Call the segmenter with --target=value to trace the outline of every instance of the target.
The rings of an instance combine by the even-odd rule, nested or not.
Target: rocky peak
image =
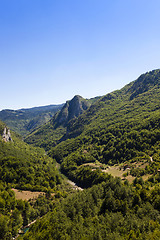
[[[76,95],[69,103],[68,112],[68,121],[76,117],[77,117],[83,113],[85,109],[86,110],[90,105],[89,103],[88,105],[88,102],[80,96]]]
[[[78,95],[77,95],[71,100],[66,102],[66,103],[62,109],[58,114],[55,120],[56,120],[56,125],[63,125],[67,124],[70,120],[75,118],[79,116],[81,114],[86,110],[88,109],[88,108],[91,104],[85,99]]]

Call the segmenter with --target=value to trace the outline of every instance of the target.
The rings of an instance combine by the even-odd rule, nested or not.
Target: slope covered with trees
[[[140,178],[138,182],[133,185],[135,186],[131,186],[126,182],[123,184],[119,178],[114,178],[110,176],[106,181],[91,188],[74,194],[56,205],[53,211],[37,222],[33,225],[28,233],[24,236],[24,240],[54,239],[83,240],[81,239],[93,240],[112,239],[119,240],[119,239],[123,240],[136,239],[143,240],[158,239],[160,234],[160,222],[159,199],[159,188],[150,191]]]
[[[54,166],[53,159],[48,157],[43,149],[37,148],[30,146],[25,143],[18,137],[12,132],[12,141],[8,142],[4,142],[1,138],[0,143],[0,178],[3,182],[12,184],[12,186],[22,189],[37,190],[41,190],[43,191],[49,188],[54,188],[55,185],[60,183],[60,178],[58,173]]]
[[[38,209],[39,212],[46,212],[52,210],[40,219],[31,227],[29,232],[24,235],[23,239],[27,240],[42,239],[100,239],[137,239],[141,240],[152,239],[159,239],[160,233],[160,120],[160,70],[154,70],[140,76],[136,81],[132,82],[120,90],[111,93],[104,96],[90,105],[91,106],[84,107],[83,99],[78,96],[78,106],[74,103],[72,106],[72,101],[66,103],[60,112],[55,115],[47,124],[30,134],[26,140],[29,143],[44,147],[48,151],[48,155],[53,158],[48,158],[44,150],[31,147],[21,141],[17,136],[13,135],[13,142],[0,141],[1,167],[0,174],[2,182],[8,186],[13,186],[25,189],[40,189],[48,193],[57,185],[61,182],[61,178],[53,165],[54,160],[60,163],[61,171],[71,179],[81,186],[86,189],[71,194],[64,199],[50,203],[43,201],[51,207],[48,210]],[[133,182],[129,183],[126,179],[115,178],[103,171],[103,166],[111,166],[116,164],[125,167],[138,165],[141,161],[146,161],[143,168],[130,168],[129,172],[134,178]],[[23,214],[16,204],[12,206],[12,211],[17,208],[19,212],[19,223],[21,218],[25,221],[24,215],[29,213]],[[32,211],[36,214],[35,206],[33,202],[30,206],[33,210]],[[97,161],[102,167],[95,168]],[[4,217],[9,216],[10,209],[7,214],[3,213]],[[3,191],[8,191],[5,185],[2,188]],[[141,177],[147,175],[146,181]],[[23,173],[18,179],[18,173]],[[3,132],[4,124],[0,128]],[[15,231],[12,226],[10,232]],[[13,217],[12,213],[8,219]]]
[[[30,146],[23,142],[19,136],[12,132],[10,138],[4,138],[4,134],[8,134],[9,130],[7,126],[2,122],[0,122],[0,239],[8,240],[16,236],[18,232],[21,227],[26,225],[30,222],[43,215],[53,208],[54,203],[51,195],[51,191],[56,193],[56,186],[60,186],[62,179],[58,172],[52,159],[48,157],[43,149],[37,148]],[[41,196],[36,200],[28,202],[29,201],[18,200],[15,198],[15,194],[12,190],[12,188],[35,191],[41,191],[45,192],[44,196]]]
[[[160,214],[159,195],[160,177],[159,173],[160,165],[160,88],[160,70],[155,70],[140,76],[136,81],[132,82],[120,90],[108,94],[96,102],[86,111],[77,118],[67,124],[67,131],[61,139],[61,142],[49,146],[50,151],[49,155],[56,159],[61,165],[61,170],[72,179],[85,188],[91,187],[91,188],[70,196],[56,205],[53,211],[36,223],[24,237],[25,240],[30,239],[119,239],[158,239],[160,234]],[[142,161],[143,160],[147,161],[144,169],[139,168],[130,170],[130,172],[135,178],[131,185],[127,180],[123,181],[119,178],[114,178],[101,170],[100,168],[94,170],[91,164],[98,162],[106,165],[111,165],[124,163],[128,166],[133,163]],[[148,181],[144,182],[142,178],[142,174],[149,174]]]
[[[137,161],[144,158],[146,159],[153,158],[154,164],[150,165],[146,171],[151,172],[154,170],[158,172],[160,157],[159,147],[160,145],[160,113],[159,109],[160,103],[160,70],[154,70],[154,71],[141,75],[137,80],[131,83],[120,90],[110,93],[103,97],[89,108],[89,109],[68,125],[67,132],[63,138],[67,140],[60,143],[51,149],[50,156],[54,157],[61,165],[62,171],[66,173],[70,178],[83,182],[79,179],[84,178],[85,169],[90,169],[91,175],[94,174],[89,166],[82,165],[84,164],[97,161],[111,165],[128,161]],[[155,164],[157,166],[151,166]]]

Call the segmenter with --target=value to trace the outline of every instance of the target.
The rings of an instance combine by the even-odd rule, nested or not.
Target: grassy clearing
[[[149,163],[147,160],[141,160],[143,161],[135,162],[130,162],[126,164],[127,163],[119,164],[119,165],[117,164],[113,166],[106,165],[101,163],[97,161],[94,163],[90,163],[82,164],[87,166],[87,165],[92,167],[92,170],[99,169],[100,169],[104,172],[110,174],[115,177],[120,177],[122,179],[127,179],[131,184],[135,178],[134,176],[130,175],[130,169],[133,168],[138,168],[145,169],[146,166],[150,164]],[[151,176],[149,175],[146,175],[142,176],[143,180],[145,181]]]
[[[106,170],[102,170],[102,171],[112,175],[112,176],[117,177],[123,178],[123,174],[128,172],[126,171],[128,170],[120,170],[119,166],[112,166],[108,167]]]
[[[42,192],[35,192],[27,191],[23,191],[16,189],[12,188],[12,189],[15,193],[15,198],[18,199],[27,200],[28,201],[30,199],[34,199],[38,198],[39,195],[43,195],[46,193]]]

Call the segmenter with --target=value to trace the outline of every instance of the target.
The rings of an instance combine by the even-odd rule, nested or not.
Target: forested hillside
[[[159,167],[160,156],[160,152],[159,148],[160,144],[160,76],[160,70],[156,70],[142,75],[135,81],[126,86],[120,90],[110,93],[103,97],[89,108],[88,110],[81,115],[75,121],[68,125],[67,132],[63,138],[68,140],[63,141],[53,148],[51,148],[50,155],[51,156],[61,163],[62,171],[66,173],[71,178],[83,185],[88,183],[89,174],[87,172],[86,181],[84,176],[86,171],[91,173],[91,176],[95,174],[90,166],[87,166],[87,163],[95,163],[98,159],[99,163],[112,165],[126,162],[135,162],[143,159],[149,162],[150,156],[155,161],[145,169],[142,174],[147,173],[151,173],[153,170],[157,172]]]
[[[47,215],[36,221],[24,236],[18,238],[27,240],[42,239],[71,239],[76,240],[93,239],[98,240],[107,239],[142,240],[159,239],[160,233],[160,116],[160,69],[143,74],[136,80],[121,89],[108,94],[98,99],[94,99],[91,103],[79,96],[75,96],[71,101],[67,101],[63,107],[49,122],[32,133],[26,138],[26,142],[45,148],[36,148],[21,141],[19,137],[11,132],[11,140],[6,142],[2,139],[0,143],[0,157],[1,165],[0,169],[1,191],[0,205],[2,216],[0,226],[6,235],[4,239],[10,239],[7,234],[15,236],[22,222],[28,222],[39,216]],[[22,189],[39,190],[46,192],[46,197],[35,201],[18,203],[10,187]],[[59,162],[61,172],[82,187],[83,191],[72,192],[68,195],[56,192],[62,181],[62,177],[54,166],[55,161]],[[5,124],[1,122],[0,127],[1,135],[3,135]],[[116,178],[115,170],[121,174]],[[15,202],[8,207],[7,202]],[[4,226],[8,229],[5,233]],[[53,198],[51,192],[55,194]]]
[[[106,240],[110,239],[117,240],[138,240],[136,239],[142,240],[159,239],[160,233],[160,223],[159,200],[159,196],[160,188],[149,190],[142,180],[131,186],[126,182],[123,184],[119,178],[114,178],[110,176],[106,181],[82,192],[79,192],[69,197],[56,205],[53,211],[37,222],[24,237],[24,240],[35,240],[46,239],[50,240],[54,239],[83,240],[81,239],[94,240]]]
[[[23,142],[19,136],[9,131],[8,127],[2,122],[0,122],[0,239],[12,239],[12,237],[17,235],[18,232],[21,227],[26,225],[30,222],[43,215],[53,208],[53,199],[51,199],[51,193],[56,193],[56,186],[60,186],[62,179],[55,166],[52,159],[48,157],[43,149],[37,148],[30,146]],[[21,190],[41,191],[44,192],[44,196],[41,196],[36,200],[28,202],[29,201],[18,200],[15,198],[15,194],[11,189],[14,188]],[[9,133],[10,138],[6,138]]]
[[[48,157],[43,149],[33,147],[28,145],[22,141],[19,137],[12,133],[12,141],[6,142],[1,139],[0,142],[0,179],[4,182],[12,184],[12,186],[20,189],[39,190],[46,190],[49,188],[54,188],[55,185],[60,182],[59,176],[53,164],[53,159]]]
[[[69,196],[61,202],[56,204],[54,210],[36,223],[24,237],[25,240],[33,239],[93,239],[97,240],[108,239],[138,239],[140,240],[159,239],[160,231],[160,154],[160,70],[155,70],[140,76],[136,81],[132,82],[120,90],[108,94],[96,102],[77,118],[71,121],[67,125],[67,130],[60,141],[49,146],[50,151],[49,155],[56,159],[61,165],[61,171],[67,175],[83,187],[88,189]],[[123,178],[113,177],[106,172],[113,166],[117,166],[123,173]],[[127,180],[128,175],[133,177],[132,182]]]

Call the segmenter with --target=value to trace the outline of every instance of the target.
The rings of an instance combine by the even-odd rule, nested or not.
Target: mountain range
[[[23,136],[28,134],[28,133],[32,131],[41,125],[42,125],[49,121],[54,115],[54,114],[62,108],[64,104],[59,104],[61,105],[51,105],[38,107],[34,107],[32,108],[15,110],[7,109],[0,111],[0,120],[5,122],[11,129],[12,130],[18,133]]]
[[[39,108],[16,110],[4,110],[0,112],[0,117],[5,122],[0,122],[0,159],[1,163],[0,170],[0,209],[1,217],[0,224],[4,237],[0,235],[1,239],[7,239],[8,233],[15,236],[21,224],[32,220],[39,216],[46,214],[43,218],[38,220],[22,238],[26,240],[33,239],[107,239],[158,239],[160,235],[160,200],[159,196],[160,188],[160,81],[160,68],[143,74],[134,81],[125,86],[121,89],[102,96],[91,99],[85,99],[77,94],[63,105],[49,106]],[[37,190],[46,191],[46,197],[30,203],[16,202],[10,190],[11,186],[20,189]],[[67,190],[66,177],[73,181],[85,190],[74,193]],[[9,127],[23,137],[23,142],[20,136],[9,130]],[[45,115],[49,116],[43,122],[39,121]],[[9,137],[5,137],[5,142],[3,135],[9,133]],[[10,204],[8,208],[7,201]]]

